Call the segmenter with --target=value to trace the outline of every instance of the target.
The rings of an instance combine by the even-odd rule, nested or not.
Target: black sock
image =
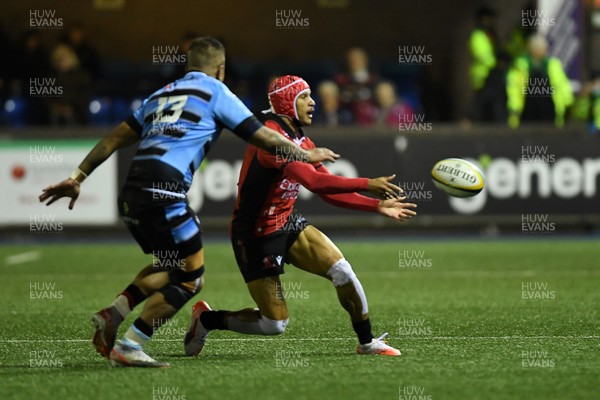
[[[133,325],[140,331],[145,335],[151,338],[153,334],[154,329],[140,318],[139,318],[135,320]]]
[[[124,290],[122,294],[126,296],[128,300],[130,310],[134,310],[132,309],[146,299],[146,295],[144,295],[140,289],[132,283]]]
[[[367,318],[366,320],[352,323],[353,328],[357,335],[359,340],[359,344],[366,344],[371,342],[374,337],[372,334],[370,320]]]
[[[200,316],[200,321],[205,328],[209,330],[218,329],[222,330],[226,330],[227,328],[224,322],[224,318],[227,311],[204,311]]]

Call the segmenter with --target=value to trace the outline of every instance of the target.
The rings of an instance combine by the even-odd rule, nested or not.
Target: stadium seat
[[[4,124],[11,127],[19,127],[25,125],[26,121],[27,102],[25,98],[17,97],[13,97],[7,99],[3,104],[1,112],[3,125]]]
[[[111,121],[116,124],[126,119],[131,113],[131,103],[132,102],[120,97],[112,98],[112,110]]]
[[[112,112],[111,111],[111,102],[109,98],[103,97],[95,97],[89,102],[88,112],[88,116],[89,120],[92,125],[97,125],[102,126],[110,124],[112,122],[111,119]]]

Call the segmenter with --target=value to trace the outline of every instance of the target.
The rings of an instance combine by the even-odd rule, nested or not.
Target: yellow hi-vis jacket
[[[524,56],[516,59],[507,74],[507,105],[509,114],[509,118],[508,122],[510,127],[515,128],[519,126],[520,122],[520,117],[525,105],[525,101],[529,79],[529,75],[531,64],[531,56]],[[570,83],[558,59],[553,57],[550,57],[542,61],[545,64],[551,90],[551,96],[554,104],[555,114],[555,126],[560,127],[564,126],[566,109],[575,101]]]
[[[600,132],[600,95],[593,100],[592,113],[592,119],[594,127],[596,132]]]
[[[470,39],[470,50],[473,60],[470,69],[470,75],[472,86],[477,90],[483,88],[486,79],[490,72],[496,66],[496,59],[494,49],[494,45],[487,34],[483,29],[477,29],[472,32]]]
[[[576,99],[572,111],[572,116],[577,119],[587,122],[591,122],[593,133],[600,132],[600,94],[590,94],[590,95]]]

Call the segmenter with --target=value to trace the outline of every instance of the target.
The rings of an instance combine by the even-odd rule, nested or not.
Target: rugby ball
[[[434,185],[451,196],[462,198],[474,196],[478,194],[483,189],[484,183],[484,176],[480,169],[474,164],[463,159],[455,158],[449,158],[440,161],[435,164],[431,172]]]

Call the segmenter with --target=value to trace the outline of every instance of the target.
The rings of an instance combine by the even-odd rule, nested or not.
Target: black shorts
[[[301,232],[309,225],[308,221],[298,214],[295,214],[286,224],[282,229],[270,235],[262,237],[258,237],[247,234],[237,234],[234,230],[231,237],[232,244],[237,263],[246,283],[270,276],[279,275],[284,273],[284,263],[287,263],[286,256],[288,251],[297,239]]]
[[[152,253],[156,257],[163,259],[182,259],[197,252],[203,248],[200,222],[194,210],[189,207],[187,200],[169,204],[156,205],[140,204],[119,197],[118,202],[119,213],[127,227],[144,252],[148,254]]]

